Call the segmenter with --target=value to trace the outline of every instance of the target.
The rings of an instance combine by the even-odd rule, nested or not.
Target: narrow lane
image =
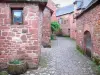
[[[76,50],[76,44],[74,40],[73,42],[73,40],[69,38],[64,38],[61,37],[57,38],[57,40],[52,41],[52,48],[42,48],[41,56],[40,65],[38,70],[31,70],[27,71],[27,73],[23,75],[96,75],[94,71],[93,70],[93,62],[90,60],[85,56],[80,53]]]
[[[76,50],[76,45],[75,41],[71,40],[73,39],[67,38],[58,38],[58,40],[52,43],[54,44],[53,47],[52,54],[55,60],[56,64],[57,75],[97,75],[93,72],[92,65],[93,67],[93,62],[88,58],[80,53]]]

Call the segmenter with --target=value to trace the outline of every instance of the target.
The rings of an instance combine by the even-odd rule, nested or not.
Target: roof
[[[83,2],[83,4],[81,8],[87,8],[87,7],[91,2],[93,0],[82,0]]]
[[[48,0],[0,0],[0,2],[48,2]]]
[[[82,9],[87,8],[87,7],[90,3],[92,0],[75,0],[74,3],[75,5],[77,2],[77,9],[81,9],[80,8]]]
[[[57,10],[56,12],[56,16],[59,16],[71,13],[74,11],[74,5],[72,4],[68,6],[66,6]],[[74,4],[77,3],[77,10],[80,9],[86,9],[92,0],[75,0],[74,3]]]
[[[83,14],[91,9],[94,9],[92,8],[98,4],[100,3],[98,1],[100,0],[92,0],[84,10],[78,15],[75,17],[77,18],[83,15]],[[97,4],[96,5],[96,3],[97,3]]]
[[[60,16],[65,14],[72,13],[74,10],[74,5],[72,4],[73,5],[66,6],[57,10],[56,12],[56,16]]]

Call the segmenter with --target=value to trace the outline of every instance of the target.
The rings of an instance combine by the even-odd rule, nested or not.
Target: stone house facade
[[[66,15],[57,16],[58,21],[60,24],[61,29],[62,31],[62,35],[65,36],[70,36],[70,19],[69,21],[70,14],[66,14]]]
[[[43,15],[44,13],[43,19],[43,23],[42,36],[42,43],[43,47],[51,47],[50,34],[51,36],[51,16],[53,12],[51,10],[51,8],[50,10],[47,6],[44,10]]]
[[[82,12],[82,13],[77,16],[76,15],[77,30],[77,37],[76,41],[78,46],[83,49],[86,54],[90,57],[100,57],[100,1],[98,0],[93,1],[95,0],[93,0],[87,8],[83,11]]]
[[[28,62],[29,68],[33,68],[38,66],[40,53],[41,51],[41,41],[42,35],[41,35],[43,20],[43,11],[47,3],[47,1],[45,0],[46,1],[41,0],[35,1],[36,0],[30,1],[25,0],[21,1],[19,0],[15,1],[9,0],[10,1],[6,0],[3,0],[5,1],[0,1],[0,68],[4,68],[6,65],[6,63],[12,60],[17,59],[26,60]]]

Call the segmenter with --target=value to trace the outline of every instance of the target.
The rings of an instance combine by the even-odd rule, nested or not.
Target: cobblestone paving
[[[93,67],[92,63],[93,64],[91,60],[85,56],[84,56],[76,50],[76,45],[74,41],[69,38],[60,38],[62,37],[58,38],[56,39],[58,40],[52,41],[52,48],[44,48],[46,49],[42,48],[42,50],[41,59],[39,68],[36,70],[31,70],[27,71],[24,75],[96,75],[95,71],[94,73],[92,66]]]

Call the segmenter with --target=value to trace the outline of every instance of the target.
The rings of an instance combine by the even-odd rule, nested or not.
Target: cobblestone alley
[[[52,48],[42,48],[42,53],[41,57],[40,66],[38,69],[39,70],[31,70],[27,71],[27,73],[23,75],[96,75],[96,74],[93,70],[93,62],[85,56],[80,53],[76,50],[76,46],[75,42],[72,39],[68,38],[64,38],[60,37],[58,38],[57,39],[57,40],[52,41]]]

